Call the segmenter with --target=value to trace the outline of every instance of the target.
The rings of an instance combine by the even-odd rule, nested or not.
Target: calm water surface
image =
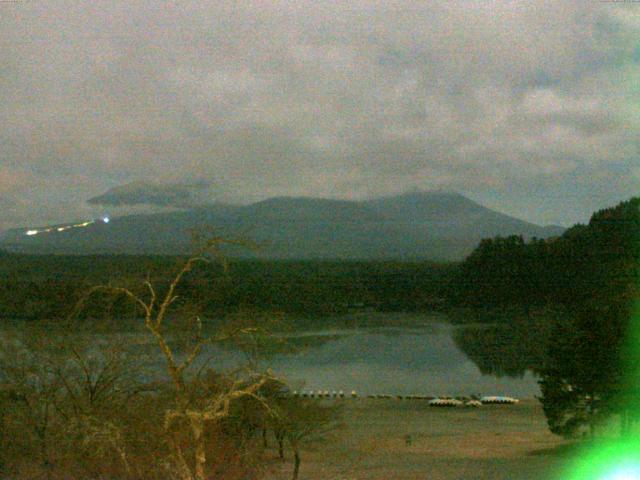
[[[275,354],[261,360],[261,368],[271,367],[276,374],[285,378],[294,389],[303,390],[356,391],[360,394],[417,394],[434,396],[445,395],[510,395],[522,398],[531,398],[540,393],[536,378],[530,371],[514,377],[483,374],[473,361],[462,351],[454,340],[454,335],[461,328],[426,316],[421,326],[338,329],[290,334],[288,340],[297,347],[295,352]],[[466,346],[471,341],[476,361],[480,355],[484,371],[505,371],[504,368],[493,369],[491,364],[516,365],[515,359],[519,358],[518,350],[503,348],[505,343],[513,343],[500,338],[497,349],[475,341],[476,336],[474,332],[466,337]],[[227,370],[246,364],[246,356],[237,350],[213,346],[202,352],[209,360],[209,366],[217,370]],[[125,344],[135,338],[140,340],[134,350],[139,353],[146,351],[151,354],[148,376],[165,375],[163,359],[147,334],[120,333]],[[395,323],[397,314],[384,316]],[[502,352],[509,352],[510,358]]]
[[[530,371],[519,377],[497,377],[493,375],[483,375],[477,367],[454,342],[453,333],[457,327],[446,323],[432,323],[421,328],[373,328],[353,330],[333,330],[321,332],[309,332],[293,335],[294,339],[304,337],[305,347],[292,354],[277,354],[262,362],[264,366],[270,366],[277,374],[285,377],[294,388],[308,390],[343,390],[347,393],[354,389],[361,394],[386,394],[463,395],[477,394],[490,395],[504,394],[525,398],[530,398],[540,393],[536,378]],[[223,357],[224,368],[240,364],[242,355],[227,351],[214,351],[216,358]]]

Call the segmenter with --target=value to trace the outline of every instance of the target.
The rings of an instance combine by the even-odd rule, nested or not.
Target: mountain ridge
[[[249,237],[264,246],[258,253],[232,253],[267,258],[326,259],[407,259],[460,260],[470,252],[482,238],[499,235],[522,235],[526,238],[536,237],[545,238],[561,234],[564,228],[552,226],[539,226],[490,209],[456,192],[413,192],[365,200],[345,200],[310,197],[274,197],[246,205],[215,204],[171,212],[130,215],[112,218],[108,224],[98,221],[82,228],[73,228],[58,232],[54,225],[51,232],[27,236],[25,228],[9,230],[0,236],[0,247],[33,253],[93,254],[97,253],[164,254],[189,252],[189,230],[207,224],[226,235]]]

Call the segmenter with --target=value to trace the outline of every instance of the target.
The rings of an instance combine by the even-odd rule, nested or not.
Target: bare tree
[[[65,469],[70,477],[75,468],[85,468],[91,471],[101,465],[91,465],[97,452],[105,462],[113,453],[122,462],[124,473],[131,474],[119,415],[132,396],[143,390],[143,386],[133,380],[136,370],[135,362],[129,359],[120,345],[96,340],[84,343],[72,331],[57,323],[23,326],[19,331],[3,331],[0,340],[0,377],[2,381],[0,410],[3,418],[3,430],[8,448],[13,448],[11,462],[17,467],[21,458],[28,461],[23,467],[34,466],[33,458],[40,458],[39,464],[48,478],[56,468]]]
[[[144,283],[147,295],[139,295],[129,288],[105,285],[92,288],[85,297],[84,302],[92,295],[100,292],[115,295],[123,295],[139,307],[144,317],[144,326],[159,348],[165,361],[167,374],[172,386],[174,405],[165,411],[164,430],[171,449],[172,462],[176,476],[182,480],[206,480],[207,453],[205,428],[218,423],[229,415],[231,402],[248,396],[269,407],[259,394],[261,387],[271,379],[271,374],[267,374],[256,377],[250,382],[239,379],[207,398],[195,402],[189,388],[187,372],[207,344],[227,339],[234,335],[251,334],[257,327],[240,327],[233,331],[226,331],[207,337],[203,334],[202,323],[199,317],[194,317],[193,321],[195,337],[182,360],[170,345],[166,332],[166,323],[170,321],[169,310],[178,297],[176,290],[189,272],[201,263],[209,263],[212,258],[219,259],[226,273],[228,266],[221,254],[221,246],[226,245],[246,246],[246,242],[231,240],[220,237],[213,237],[202,244],[195,254],[187,258],[162,295],[148,278]],[[190,448],[185,448],[178,434],[181,428],[186,426],[190,434]],[[193,456],[191,460],[187,459],[187,450],[191,451]]]
[[[59,359],[55,367],[55,372],[63,394],[60,402],[56,405],[58,414],[64,421],[64,436],[68,444],[67,449],[73,458],[75,466],[83,468],[90,476],[97,476],[103,463],[114,455],[121,465],[124,475],[128,478],[140,475],[131,464],[124,432],[128,418],[123,412],[130,411],[134,397],[153,389],[153,385],[143,383],[140,379],[143,371],[136,356],[117,338],[97,339],[93,336],[85,342],[74,330],[66,328],[61,332]]]
[[[301,462],[301,448],[304,444],[322,440],[332,431],[340,427],[339,419],[340,409],[335,405],[327,405],[312,399],[289,397],[279,401],[272,417],[272,427],[279,442],[279,452],[281,459],[283,455],[283,439],[289,443],[293,452],[294,459],[293,480],[297,480]]]
[[[53,463],[52,434],[52,426],[55,410],[61,394],[61,386],[52,367],[50,358],[52,343],[48,337],[31,330],[27,334],[19,335],[15,332],[3,332],[0,348],[0,377],[4,383],[3,396],[11,405],[10,409],[14,422],[19,423],[23,429],[32,434],[34,438],[40,463],[49,477]]]

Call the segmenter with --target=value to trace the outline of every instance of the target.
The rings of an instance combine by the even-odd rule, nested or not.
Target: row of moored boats
[[[380,394],[368,394],[365,398],[386,399],[413,400],[427,400],[430,406],[441,407],[456,407],[461,406],[478,407],[482,405],[493,404],[515,404],[520,401],[514,397],[506,396],[485,396],[477,398],[453,397],[441,396],[443,397],[436,397],[420,395],[402,395]],[[291,395],[294,397],[309,398],[359,398],[358,393],[354,390],[347,394],[343,391],[332,391],[322,390],[312,391],[293,391]]]

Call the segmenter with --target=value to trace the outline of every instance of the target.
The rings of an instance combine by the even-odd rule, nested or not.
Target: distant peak
[[[372,198],[372,200],[379,200],[397,198],[410,198],[433,197],[466,198],[464,199],[468,198],[458,192],[450,190],[445,190],[441,189],[431,190],[415,189],[396,194],[384,195],[377,197]]]

